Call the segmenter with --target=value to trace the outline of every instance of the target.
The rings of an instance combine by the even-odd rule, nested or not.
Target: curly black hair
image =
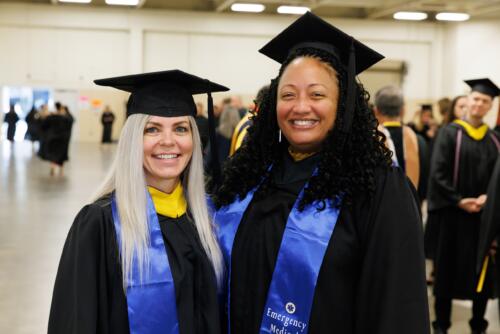
[[[224,165],[222,184],[213,195],[214,204],[218,207],[230,204],[238,197],[242,198],[264,179],[269,179],[269,166],[278,162],[283,152],[289,145],[285,137],[279,143],[278,134],[279,129],[276,116],[277,90],[279,81],[284,71],[293,60],[299,57],[310,57],[318,59],[335,69],[339,84],[339,101],[335,123],[322,144],[317,173],[311,177],[299,206],[301,210],[307,205],[319,200],[325,204],[327,200],[333,200],[342,193],[344,205],[351,205],[354,197],[360,193],[373,193],[375,189],[375,169],[381,166],[391,166],[391,153],[384,144],[385,137],[377,128],[378,123],[368,105],[369,94],[360,83],[356,83],[356,103],[351,132],[347,136],[338,130],[344,122],[347,76],[345,67],[336,56],[321,50],[310,48],[299,48],[290,54],[281,67],[277,78],[271,81],[270,88],[259,107],[259,112],[253,116],[253,123],[242,146]]]

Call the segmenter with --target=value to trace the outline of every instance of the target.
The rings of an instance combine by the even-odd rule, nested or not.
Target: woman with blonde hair
[[[205,198],[201,143],[194,118],[196,111],[192,94],[211,92],[228,90],[227,88],[183,72],[175,70],[96,80],[98,85],[111,86],[132,93],[127,103],[127,119],[121,134],[114,162],[106,179],[93,198],[93,203],[86,206],[79,212],[71,228],[64,247],[55,284],[48,329],[48,333],[147,333],[220,334],[218,292],[223,276],[223,260],[215,237]]]

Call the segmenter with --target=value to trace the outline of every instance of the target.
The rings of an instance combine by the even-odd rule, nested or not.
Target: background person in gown
[[[106,105],[104,110],[101,116],[101,123],[103,127],[103,130],[101,143],[111,143],[112,141],[112,127],[115,120],[115,116],[108,105]]]
[[[432,156],[428,198],[429,219],[439,224],[439,232],[434,262],[435,272],[434,292],[435,298],[434,306],[436,318],[433,324],[436,333],[446,333],[451,324],[452,299],[473,300],[472,317],[469,322],[473,333],[485,333],[488,323],[484,318],[488,298],[493,297],[493,271],[489,270],[481,293],[476,292],[477,279],[476,274],[477,262],[478,235],[481,222],[481,212],[486,202],[486,192],[500,148],[499,140],[483,121],[492,106],[493,101],[500,91],[496,85],[488,79],[464,81],[472,88],[468,98],[468,106],[465,118],[455,120],[441,129],[437,138]]]

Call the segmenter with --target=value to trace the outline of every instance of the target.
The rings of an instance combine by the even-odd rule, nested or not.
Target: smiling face
[[[283,72],[278,86],[277,97],[277,119],[279,127],[294,151],[306,153],[318,151],[329,132],[333,127],[336,118],[339,95],[339,89],[335,71],[328,65],[315,58],[307,57],[299,57],[292,61]]]
[[[192,130],[187,116],[175,117],[164,117],[152,116],[148,121],[145,127],[143,140],[144,156],[143,166],[145,171],[146,181],[148,185],[168,193],[172,191],[180,179],[182,173],[188,164],[192,156],[193,148]]]
[[[472,119],[482,120],[482,119],[488,112],[491,109],[493,101],[492,97],[486,94],[481,93],[476,91],[472,91],[468,97],[468,112],[467,116]]]

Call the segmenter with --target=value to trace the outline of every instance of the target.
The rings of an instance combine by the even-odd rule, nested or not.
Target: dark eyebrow
[[[315,86],[321,86],[326,88],[326,86],[322,83],[312,83],[307,86],[307,88],[309,88]],[[289,87],[296,88],[296,85],[292,83],[288,83],[290,84],[286,84],[281,87],[281,89],[286,88],[284,87]]]

